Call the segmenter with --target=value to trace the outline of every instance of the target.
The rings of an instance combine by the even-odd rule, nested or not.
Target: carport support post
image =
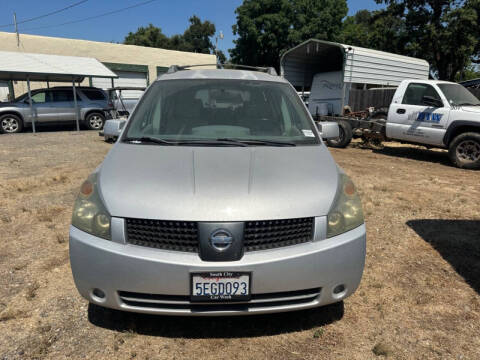
[[[35,116],[34,114],[32,100],[31,95],[30,80],[28,76],[27,79],[27,84],[29,103],[30,111],[32,123],[32,130],[34,134],[36,132],[35,125]]]
[[[75,79],[73,78],[72,77],[73,91],[74,102],[75,114],[76,122],[77,132],[79,132],[79,117],[77,99],[75,83]]]

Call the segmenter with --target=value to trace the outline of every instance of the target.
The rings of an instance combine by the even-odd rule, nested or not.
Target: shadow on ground
[[[397,157],[405,158],[418,161],[423,161],[433,163],[437,163],[449,166],[452,166],[448,156],[448,153],[443,151],[433,151],[425,148],[403,147],[390,147],[386,146],[381,149],[373,149],[372,151],[375,153],[393,157]]]
[[[243,338],[274,335],[306,330],[332,323],[341,319],[344,313],[344,303],[338,303],[314,309],[276,314],[223,317],[177,317],[141,314],[132,313],[103,308],[89,303],[88,314],[88,319],[94,325],[104,328],[123,332],[128,331],[144,335],[168,337],[173,338],[179,337],[196,339],[207,338]]]
[[[480,294],[480,220],[451,220],[429,219],[412,220],[405,223],[410,227],[421,237],[435,248],[445,260],[449,262],[452,266],[466,281],[476,292]]]
[[[75,131],[77,130],[75,122],[66,122],[68,123],[48,124],[43,123],[41,124],[36,124],[36,132],[42,133],[43,132],[58,132],[71,131]],[[24,128],[23,132],[28,133],[32,133],[33,131],[32,127],[27,127],[29,128]],[[80,131],[84,131],[87,129],[82,125],[84,124],[80,124]]]

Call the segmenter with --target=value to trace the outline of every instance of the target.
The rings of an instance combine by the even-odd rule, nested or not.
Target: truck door
[[[450,111],[450,107],[446,105],[436,88],[430,84],[422,83],[409,83],[406,89],[401,103],[392,103],[389,111],[387,129],[387,137],[402,140],[418,143],[434,145],[443,145],[442,141],[444,134]]]

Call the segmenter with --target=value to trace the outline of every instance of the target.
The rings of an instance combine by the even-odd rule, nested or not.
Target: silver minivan
[[[74,102],[74,96],[72,87],[53,87],[46,89],[36,89],[31,92],[32,104],[32,110],[30,106],[28,94],[24,94],[13,101],[9,103],[0,103],[0,133],[17,133],[22,131],[26,127],[31,127],[33,119],[36,124],[59,124],[67,122],[74,122],[76,118]],[[113,108],[107,94],[104,90],[92,87],[76,87],[76,94],[79,119],[85,127],[91,130],[101,130],[104,125],[107,113]]]
[[[341,301],[355,292],[362,277],[366,251],[366,233],[361,203],[354,185],[347,175],[338,167],[322,139],[338,137],[338,125],[326,122],[318,129],[294,88],[284,79],[270,72],[235,70],[202,70],[173,67],[149,87],[129,119],[120,137],[103,162],[82,185],[74,206],[70,236],[70,259],[75,284],[81,295],[93,304],[114,309],[145,313],[175,315],[227,315],[269,313],[311,308]]]

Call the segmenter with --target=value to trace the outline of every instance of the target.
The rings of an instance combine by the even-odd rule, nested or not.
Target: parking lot
[[[0,334],[0,359],[61,359],[65,358],[126,359],[219,358],[320,359],[370,359],[382,356],[397,359],[477,359],[480,346],[480,191],[479,172],[458,169],[451,166],[445,151],[424,149],[416,146],[388,143],[380,150],[364,149],[358,141],[347,149],[331,149],[335,159],[355,182],[362,196],[367,228],[367,258],[363,280],[357,292],[343,303],[314,310],[266,316],[215,318],[176,318],[114,312],[89,306],[76,291],[71,274],[68,256],[68,230],[73,202],[80,185],[102,160],[111,147],[92,131],[78,132],[47,132],[0,136]]]

